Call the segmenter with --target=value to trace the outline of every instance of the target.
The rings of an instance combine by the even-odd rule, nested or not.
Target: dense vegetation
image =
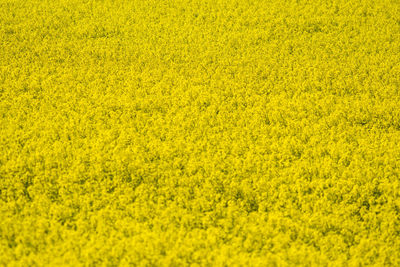
[[[206,265],[210,266],[307,265],[337,266],[384,265],[400,266],[400,2],[396,0],[315,0],[311,1],[255,0],[131,0],[0,0],[0,265],[19,266],[45,265],[58,266],[114,266],[118,265],[163,266]]]

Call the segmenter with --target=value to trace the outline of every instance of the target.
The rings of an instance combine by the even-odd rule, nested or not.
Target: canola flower
[[[400,266],[400,2],[396,0],[178,0],[174,1],[160,0],[0,0],[0,266],[391,266]]]

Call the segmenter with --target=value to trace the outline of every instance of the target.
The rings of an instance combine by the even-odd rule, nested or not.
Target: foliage
[[[238,0],[152,0],[0,0],[0,265],[103,266],[129,265],[148,266],[255,266],[318,265],[323,266],[400,265],[400,6],[398,0],[332,0],[328,1]]]

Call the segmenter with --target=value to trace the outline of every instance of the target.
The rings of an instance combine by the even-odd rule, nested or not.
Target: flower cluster
[[[396,0],[311,0],[176,0],[2,0],[0,4],[0,265],[17,266],[128,266],[284,266],[288,265],[323,266],[400,265],[400,6]]]

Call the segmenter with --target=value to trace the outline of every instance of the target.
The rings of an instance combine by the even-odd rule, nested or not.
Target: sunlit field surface
[[[0,0],[0,266],[322,266],[400,266],[400,0],[296,0],[160,0],[104,1],[60,0]]]

